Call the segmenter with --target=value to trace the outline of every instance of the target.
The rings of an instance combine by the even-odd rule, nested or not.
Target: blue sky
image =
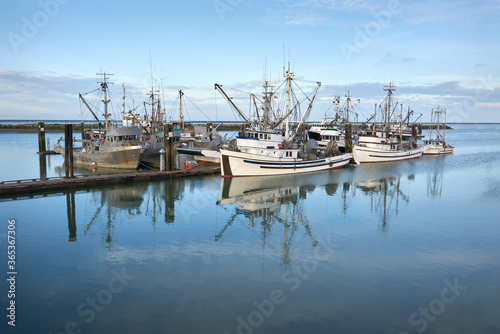
[[[397,86],[395,95],[400,102],[423,115],[423,121],[430,121],[430,111],[439,105],[447,109],[449,122],[500,122],[500,44],[497,37],[500,32],[500,0],[466,1],[442,1],[282,0],[253,1],[247,0],[182,1],[107,1],[41,0],[36,1],[3,1],[0,5],[0,119],[90,119],[88,113],[81,111],[78,94],[96,89],[96,73],[102,70],[112,74],[114,95],[121,96],[122,82],[128,89],[127,99],[139,104],[146,100],[152,77],[163,85],[167,108],[173,104],[179,89],[213,121],[235,119],[225,101],[213,89],[213,83],[259,94],[266,67],[266,77],[274,81],[282,78],[283,48],[292,65],[297,80],[304,79],[305,90],[312,91],[314,82],[321,81],[322,85],[309,120],[320,120],[336,95],[344,95],[349,88],[354,98],[359,98],[359,121],[366,119],[373,110],[374,104],[384,98],[383,86],[391,81]],[[231,94],[244,110],[248,110],[248,96],[232,90]],[[193,106],[187,108],[189,120],[208,120]]]

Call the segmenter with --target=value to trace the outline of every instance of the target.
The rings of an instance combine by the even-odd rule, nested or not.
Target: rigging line
[[[192,103],[195,108],[199,111],[210,121],[212,120],[199,108],[195,105],[193,101],[190,100],[188,96],[184,95],[184,96],[188,101]]]
[[[308,83],[312,83],[317,84],[317,82],[308,80],[294,78],[294,79],[292,80],[297,81]]]
[[[100,88],[101,87],[97,88],[89,92],[82,94],[85,95],[86,95],[94,92],[100,89]]]
[[[306,98],[310,100],[308,95],[306,94],[305,93],[300,87],[301,86],[299,86],[293,81],[292,81],[297,88],[306,96]]]

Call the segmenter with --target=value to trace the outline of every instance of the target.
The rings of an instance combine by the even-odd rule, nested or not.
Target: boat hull
[[[449,148],[444,148],[443,146],[439,146],[431,145],[422,153],[425,155],[438,155],[453,154],[453,149]]]
[[[195,155],[194,158],[196,161],[198,165],[207,166],[216,166],[220,165],[220,154],[218,151],[208,150],[201,150],[200,155]]]
[[[377,148],[358,146],[354,146],[353,150],[353,154],[357,156],[358,161],[361,163],[367,163],[388,162],[405,160],[418,158],[422,156],[423,148],[419,148],[401,151],[393,150],[386,150]]]
[[[349,163],[351,156],[347,154],[315,160],[305,161],[301,159],[277,159],[260,155],[226,150],[220,150],[221,158],[221,177],[263,176],[284,175],[303,173],[315,172],[339,168],[343,167]]]
[[[74,162],[84,165],[101,167],[127,169],[136,169],[140,162],[144,150],[142,146],[122,147],[109,147],[103,148],[99,151],[95,152],[85,151],[80,148],[74,149],[73,156]],[[60,154],[64,155],[64,148],[61,148]]]

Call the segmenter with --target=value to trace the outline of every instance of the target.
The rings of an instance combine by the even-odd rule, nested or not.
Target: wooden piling
[[[244,123],[240,125],[240,137],[245,137],[246,123]]]
[[[169,125],[164,125],[164,141],[165,159],[165,163],[166,171],[173,171],[174,169],[175,162],[174,158],[173,135],[173,128],[171,124],[167,124]]]
[[[69,234],[68,239],[68,241],[73,242],[75,242],[77,238],[76,229],[76,211],[75,198],[75,194],[74,192],[68,193],[70,192],[66,193],[67,208],[68,230]]]
[[[208,134],[209,132],[209,138],[211,142],[213,136],[212,135],[213,126],[212,128],[212,122],[207,122],[206,125],[206,130]]]
[[[74,177],[73,158],[73,137],[72,124],[70,123],[66,123],[65,126],[65,173],[66,177]]]
[[[42,180],[47,178],[47,159],[46,155],[42,154],[39,155],[39,160],[40,178]]]
[[[45,130],[44,123],[43,121],[39,121],[38,124],[38,137],[39,153],[41,154],[45,153],[46,149],[45,136]]]
[[[348,153],[352,153],[353,146],[352,141],[352,125],[349,123],[345,125],[345,152]]]
[[[416,124],[412,124],[411,130],[412,132],[412,139],[416,144],[417,140],[417,129]]]
[[[86,139],[84,127],[84,122],[81,122],[81,139],[84,140]]]

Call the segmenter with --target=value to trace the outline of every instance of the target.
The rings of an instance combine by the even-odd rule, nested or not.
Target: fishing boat
[[[453,154],[454,147],[446,143],[446,110],[438,107],[435,111],[434,108],[431,112],[431,125],[429,129],[430,133],[428,138],[430,139],[424,140],[424,144],[428,146],[422,154],[429,155],[436,155]]]
[[[78,95],[82,101],[99,123],[99,129],[88,130],[83,134],[84,138],[74,141],[82,143],[82,147],[73,148],[73,156],[74,162],[84,165],[113,168],[134,169],[138,167],[144,150],[143,139],[143,134],[139,128],[135,125],[127,125],[123,124],[119,126],[112,124],[109,119],[108,104],[110,101],[107,94],[109,74],[103,73],[98,73],[104,79],[99,83],[100,87],[99,90],[105,95],[103,96],[105,124],[103,125],[93,110],[81,94]],[[61,139],[54,147],[54,151],[65,156],[65,149],[60,144]]]
[[[418,146],[415,141],[404,142],[401,130],[397,136],[391,132],[391,123],[390,119],[394,111],[391,107],[392,104],[396,108],[392,102],[392,94],[396,87],[390,83],[389,85],[384,87],[384,90],[388,92],[387,98],[381,105],[383,110],[382,114],[384,118],[383,126],[377,127],[375,123],[376,117],[376,109],[373,117],[374,121],[370,129],[366,131],[358,137],[358,143],[353,148],[353,152],[360,163],[365,163],[388,162],[412,159],[421,157],[426,146]],[[400,130],[402,128],[402,112],[398,117],[399,118]],[[401,111],[403,107],[401,104]]]
[[[286,79],[286,108],[283,116],[270,126],[262,126],[258,129],[248,129],[241,131],[234,144],[227,149],[220,149],[221,161],[221,177],[283,175],[321,171],[343,167],[348,164],[351,158],[351,154],[337,154],[332,143],[328,148],[320,148],[315,140],[309,140],[307,147],[302,144],[299,131],[290,130],[289,118],[299,107],[300,103],[296,103],[289,98],[293,96],[291,84],[293,76],[289,66],[284,75]],[[295,129],[303,128],[304,123],[310,113],[316,94],[322,83],[318,82],[314,91],[308,99],[309,103]],[[285,120],[285,129],[276,128]],[[270,104],[264,106],[264,111],[270,111]],[[291,103],[293,107],[289,108]]]

